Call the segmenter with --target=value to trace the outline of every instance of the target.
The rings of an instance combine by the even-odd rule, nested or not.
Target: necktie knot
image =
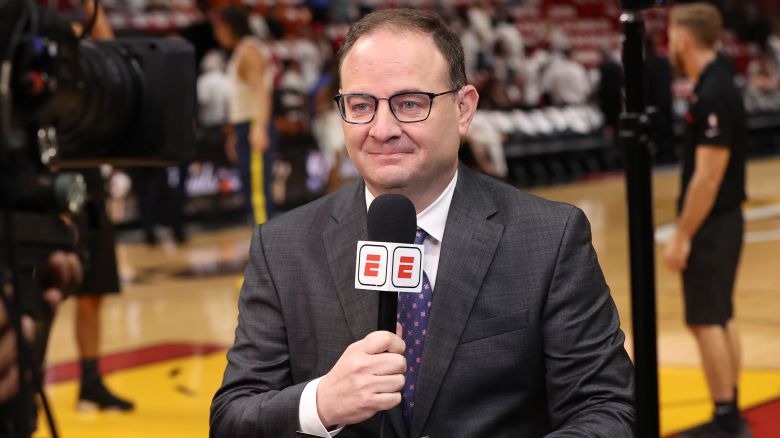
[[[427,236],[427,233],[422,229],[418,227],[416,231],[415,239],[414,244],[419,245],[423,244],[424,241]]]

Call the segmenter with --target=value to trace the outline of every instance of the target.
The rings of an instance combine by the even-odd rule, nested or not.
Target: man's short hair
[[[252,34],[251,28],[249,22],[249,12],[243,7],[234,5],[230,5],[221,9],[217,14],[217,18],[228,26],[235,37],[239,38],[239,39]]]
[[[390,30],[404,32],[412,31],[430,36],[448,64],[450,88],[459,88],[466,85],[465,63],[463,49],[458,36],[451,30],[438,15],[432,12],[413,9],[389,9],[372,12],[351,26],[339,51],[338,57],[339,75],[340,81],[341,65],[345,56],[356,42],[362,37],[373,33],[379,30]]]
[[[701,47],[714,48],[719,39],[722,28],[722,18],[720,13],[714,5],[702,2],[683,4],[672,7],[670,17],[670,25],[684,27],[691,33]]]

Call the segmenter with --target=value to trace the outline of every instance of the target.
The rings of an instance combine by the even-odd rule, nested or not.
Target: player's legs
[[[702,364],[712,399],[716,402],[726,402],[733,399],[736,382],[735,378],[738,365],[735,361],[735,356],[732,350],[729,334],[725,328],[719,325],[692,325],[688,327],[693,334],[699,348]]]
[[[76,325],[76,335],[80,358],[81,370],[81,377],[78,404],[78,410],[89,411],[99,409],[128,411],[134,408],[133,403],[118,397],[113,394],[105,387],[99,370],[98,359],[100,335],[100,310],[102,302],[102,296],[98,295],[77,296]]]

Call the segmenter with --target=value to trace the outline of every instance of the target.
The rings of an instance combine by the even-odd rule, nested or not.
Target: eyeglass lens
[[[389,99],[390,108],[395,117],[402,122],[408,122],[421,121],[428,117],[431,106],[431,99],[429,95],[421,93],[406,93],[393,96]],[[342,95],[341,108],[346,121],[356,123],[365,123],[371,121],[377,109],[378,102],[378,98],[368,95]]]

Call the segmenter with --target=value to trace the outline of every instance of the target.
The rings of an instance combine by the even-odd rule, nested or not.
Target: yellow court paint
[[[105,378],[109,387],[135,401],[137,407],[134,413],[82,413],[75,411],[75,402],[78,389],[75,380],[49,386],[47,391],[58,421],[62,438],[144,438],[207,437],[209,408],[212,396],[220,384],[225,365],[225,351],[220,351],[209,355],[172,360],[114,373]],[[659,374],[661,389],[661,429],[664,436],[704,422],[710,418],[712,406],[709,402],[705,379],[700,369],[692,367],[663,367]],[[780,397],[780,371],[745,371],[742,376],[740,389],[741,407],[746,408]],[[51,437],[42,421],[35,438]]]
[[[226,362],[224,350],[205,356],[200,356],[171,360],[106,375],[106,383],[110,388],[134,401],[137,407],[133,413],[82,413],[75,410],[78,387],[76,380],[48,386],[47,391],[57,421],[61,438],[136,438],[207,437],[210,401],[220,384]],[[39,416],[39,431],[34,438],[47,438],[51,436],[45,423],[42,411]]]
[[[703,373],[700,369],[692,367],[661,367],[659,377],[661,412],[661,429],[663,435],[679,432],[710,420],[713,407],[709,397],[706,381]],[[780,398],[780,370],[773,371],[747,370],[742,373],[739,386],[740,408],[745,409],[769,401]]]

